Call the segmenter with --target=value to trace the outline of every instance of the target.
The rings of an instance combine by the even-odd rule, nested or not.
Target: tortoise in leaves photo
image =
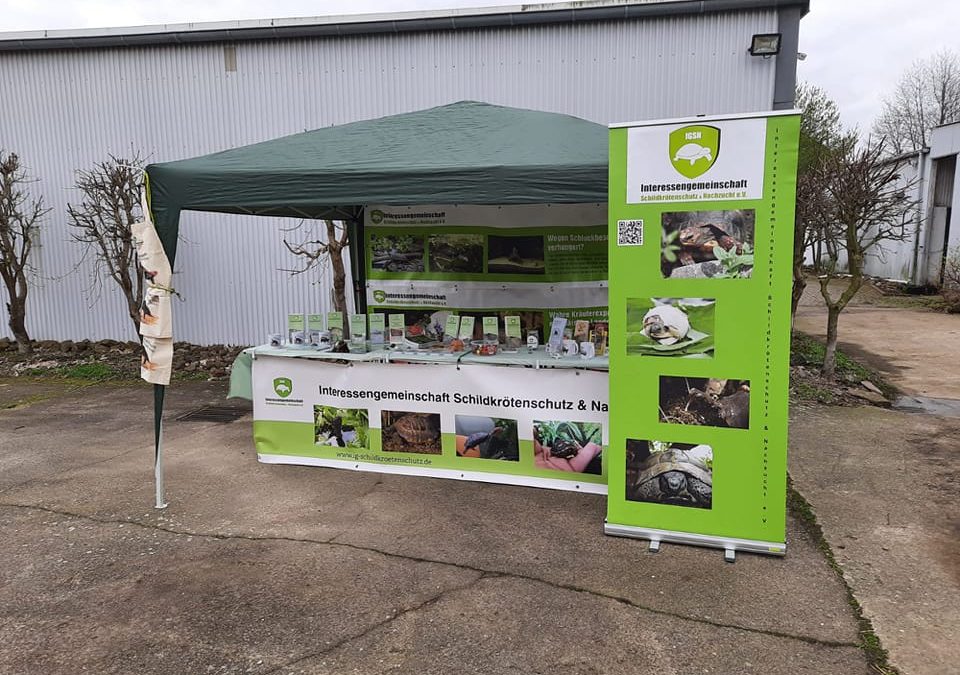
[[[681,249],[678,255],[681,265],[689,265],[698,262],[711,261],[717,259],[713,248],[718,246],[727,251],[734,249],[739,253],[743,253],[743,243],[734,238],[724,229],[712,223],[693,223],[681,228],[679,234],[679,242]]]
[[[690,451],[694,449],[708,449],[707,445],[687,450],[676,447],[670,447],[664,451],[651,453],[649,443],[628,440],[628,460],[636,471],[636,475],[627,486],[628,499],[632,500],[710,509],[712,505],[712,470],[705,460]]]
[[[428,444],[437,440],[440,436],[439,415],[427,413],[408,413],[395,421],[392,426],[398,435],[404,440],[412,444]]]

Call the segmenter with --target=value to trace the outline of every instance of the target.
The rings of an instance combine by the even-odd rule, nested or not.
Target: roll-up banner
[[[786,112],[613,125],[610,133],[609,200],[610,442],[608,454],[609,490],[606,532],[610,534],[779,554],[785,553],[785,501],[789,368],[791,273],[799,114]]]
[[[345,364],[258,355],[253,362],[254,436],[259,459],[263,462],[309,465],[605,493],[608,388],[606,372],[566,369],[531,369],[484,365],[351,363]]]

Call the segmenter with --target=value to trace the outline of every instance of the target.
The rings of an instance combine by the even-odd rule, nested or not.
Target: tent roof
[[[366,204],[504,204],[606,202],[607,190],[607,127],[565,115],[465,101],[430,109],[319,129],[190,159],[151,165],[147,169],[158,232],[171,260],[175,247],[179,210],[199,210],[285,216],[344,219]]]

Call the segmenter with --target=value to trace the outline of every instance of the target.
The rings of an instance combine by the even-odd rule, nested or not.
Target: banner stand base
[[[786,554],[786,544],[745,539],[730,538],[631,526],[614,524],[606,522],[604,526],[604,533],[608,535],[650,540],[650,551],[654,552],[658,551],[662,542],[674,543],[723,549],[725,560],[733,562],[737,551],[783,556]]]

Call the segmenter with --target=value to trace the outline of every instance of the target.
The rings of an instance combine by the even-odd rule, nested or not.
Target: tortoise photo
[[[423,454],[441,454],[440,414],[397,411],[382,411],[382,447],[384,451],[393,452],[409,452]]]
[[[683,444],[657,444],[667,449],[651,452],[651,443],[627,439],[627,499],[631,500],[707,509],[712,508],[712,449],[708,446],[691,446]]]
[[[440,436],[439,421],[439,416],[425,413],[408,413],[393,423],[393,429],[406,441],[413,444],[425,444],[436,440]]]

